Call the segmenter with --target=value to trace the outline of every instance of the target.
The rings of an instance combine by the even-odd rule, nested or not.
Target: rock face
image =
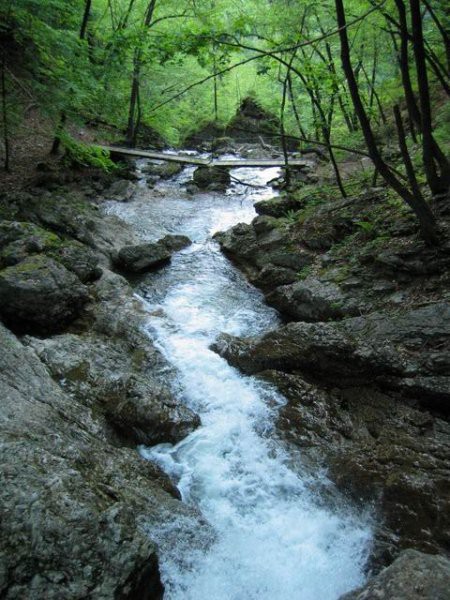
[[[44,254],[58,262],[71,271],[84,283],[94,281],[100,277],[102,272],[98,265],[99,259],[91,249],[73,239],[64,239],[59,236],[32,223],[16,221],[1,221],[0,226],[0,268],[18,264],[25,258],[39,254]]]
[[[288,285],[279,286],[266,297],[269,303],[283,313],[296,320],[307,321],[325,321],[339,319],[346,315],[357,312],[357,306],[352,309],[348,302],[344,306],[345,296],[336,284],[323,282],[310,276],[304,280]]]
[[[225,190],[231,184],[231,179],[229,169],[222,167],[212,167],[200,166],[194,171],[193,178],[194,183],[202,190],[219,191]]]
[[[94,332],[82,337],[72,334],[65,334],[46,339],[27,338],[26,342],[31,346],[56,380],[79,401],[103,415],[105,424],[111,426],[120,440],[132,445],[141,444],[152,445],[169,442],[176,443],[193,431],[200,423],[198,416],[174,399],[167,386],[156,378],[153,372],[155,364],[161,360],[149,346],[145,339],[134,338],[132,342],[125,339],[107,338]]]
[[[163,475],[149,463],[142,461],[134,451],[105,444],[104,434],[87,409],[62,391],[31,349],[25,347],[0,324],[1,351],[0,370],[2,429],[1,464],[3,485],[0,491],[3,517],[1,527],[1,595],[6,599],[26,598],[75,599],[89,596],[93,598],[150,599],[163,597],[155,547],[145,533],[145,522],[163,506],[178,509],[178,502],[171,497],[172,488]]]
[[[293,249],[282,228],[277,227],[277,221],[272,217],[264,215],[256,218],[251,225],[241,223],[224,233],[219,233],[214,236],[219,243],[223,252],[241,267],[246,273],[251,281],[265,290],[270,291],[278,286],[295,282],[300,271],[312,263],[313,257],[310,253],[301,249]]]
[[[400,549],[411,547],[428,552],[443,552],[450,542],[450,492],[447,482],[450,476],[449,426],[450,382],[448,362],[450,339],[450,304],[437,303],[396,315],[378,313],[326,323],[291,323],[260,338],[243,339],[222,335],[213,347],[232,364],[249,373],[255,374],[274,384],[287,397],[287,404],[279,411],[278,430],[288,442],[301,448],[303,459],[319,465],[328,464],[330,478],[356,502],[373,503],[379,516],[372,559],[373,565],[389,564]]]
[[[78,316],[89,298],[88,289],[84,284],[93,282],[101,276],[103,270],[98,266],[99,258],[92,249],[76,240],[60,236],[31,222],[25,221],[3,220],[0,224],[0,313],[5,321],[13,328],[22,331],[35,331],[41,333],[47,333],[61,330]]]
[[[79,315],[81,308],[85,305],[89,298],[87,289],[74,274],[52,259],[42,255],[25,258],[19,264],[0,270],[0,315],[14,328],[25,330],[36,330],[40,332],[51,332],[62,328]]]
[[[268,369],[274,369],[290,372],[304,369],[336,385],[377,383],[388,389],[401,390],[407,397],[412,390],[412,396],[418,398],[423,406],[434,408],[448,414],[450,394],[445,391],[449,369],[448,360],[450,344],[450,304],[438,303],[395,316],[377,313],[330,323],[291,323],[258,339],[245,340],[224,335],[216,342],[216,347],[228,360],[248,373],[254,373]],[[434,394],[432,383],[437,387]]]
[[[417,237],[409,215],[401,214],[397,205],[387,201],[379,190],[350,199],[340,200],[323,199],[312,189],[310,199],[307,193],[292,193],[255,204],[255,209],[259,214],[250,225],[240,224],[215,236],[225,254],[242,269],[253,283],[262,289],[268,302],[279,310],[290,320],[320,321],[370,313],[379,310],[395,310],[400,307],[436,302],[436,298],[445,297],[450,282],[450,254],[445,243],[439,248],[427,248]],[[382,230],[389,222],[389,232]]]
[[[68,193],[61,196],[42,193],[6,197],[0,208],[9,220],[0,223],[0,302],[2,319],[27,335],[19,339],[0,322],[0,389],[1,479],[8,484],[1,487],[0,562],[0,597],[10,600],[20,598],[149,600],[162,598],[156,547],[151,538],[154,529],[176,520],[188,523],[187,527],[204,527],[207,540],[210,532],[197,513],[180,503],[178,491],[158,467],[140,458],[134,445],[178,441],[200,424],[197,416],[174,397],[168,386],[172,372],[143,331],[145,312],[126,280],[108,269],[110,257],[126,241],[134,243],[133,231],[117,218],[99,215],[95,205]],[[182,236],[169,236],[162,243],[165,253],[183,247],[190,241]],[[70,332],[60,332],[74,317]]]
[[[441,556],[433,556],[409,550],[401,553],[391,566],[385,569],[377,576],[369,581],[367,585],[360,589],[344,595],[339,600],[447,600],[450,588],[450,562]]]

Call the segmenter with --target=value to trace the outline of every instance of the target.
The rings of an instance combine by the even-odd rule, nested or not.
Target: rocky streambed
[[[387,251],[364,243],[360,262],[347,268],[345,239],[354,233],[352,215],[309,208],[301,227],[290,222],[293,199],[268,201],[271,189],[235,184],[225,192],[219,186],[203,192],[184,186],[191,174],[158,173],[147,188],[147,164],[140,163],[137,182],[92,182],[6,195],[1,199],[0,260],[1,361],[2,503],[0,595],[5,598],[98,598],[137,599],[166,598],[269,598],[336,599],[348,591],[348,598],[444,598],[449,585],[449,504],[448,349],[450,314],[446,294],[447,254],[418,246],[407,220],[401,222]],[[235,174],[240,181],[261,186],[275,174],[244,171]],[[218,243],[262,292],[257,291],[221,253]],[[396,561],[363,587],[368,573]],[[262,200],[261,215],[252,221],[254,200]]]

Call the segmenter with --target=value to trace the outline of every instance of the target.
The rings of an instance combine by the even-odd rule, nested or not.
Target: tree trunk
[[[85,9],[81,26],[79,36],[81,40],[85,39],[87,28],[88,23],[90,15],[92,0],[86,0]]]
[[[431,106],[428,79],[426,67],[421,13],[419,0],[410,0],[411,17],[414,52],[422,120],[422,139],[423,161],[426,176],[428,184],[433,193],[445,192],[448,188],[450,184],[450,164],[442,155],[440,159],[441,174],[438,173],[434,159],[436,153],[435,142],[432,135],[432,129]]]
[[[59,123],[57,127],[55,137],[54,137],[51,149],[50,154],[55,155],[58,153],[61,141],[60,138],[63,129],[66,122],[67,117],[66,113],[62,110],[60,117]],[[92,0],[86,0],[85,9],[83,15],[79,36],[80,40],[85,39],[87,29],[88,21],[89,21],[92,2]]]
[[[422,0],[433,20],[443,39],[445,51],[446,51],[447,67],[450,72],[450,37],[444,26],[443,26],[428,0]]]
[[[289,71],[288,74],[288,87],[290,100],[292,107],[295,119],[301,136],[306,138],[307,136],[302,126],[300,118],[298,112],[293,92],[292,79]]]
[[[291,174],[289,166],[289,161],[285,131],[284,123],[285,117],[285,111],[289,74],[289,69],[288,69],[283,83],[282,100],[280,114],[280,131],[282,146],[283,153],[285,165],[285,185],[287,190],[290,186],[291,180]]]
[[[7,97],[6,74],[6,63],[5,50],[3,50],[2,60],[1,83],[2,102],[3,126],[3,138],[5,154],[4,163],[4,170],[9,173],[10,171],[10,151],[9,128],[8,116]]]
[[[377,170],[389,186],[393,188],[412,209],[416,215],[418,219],[422,236],[428,244],[438,244],[438,237],[434,217],[429,207],[420,197],[418,198],[400,182],[385,162],[379,151],[366,113],[360,97],[357,83],[351,63],[350,50],[347,33],[345,13],[342,0],[335,0],[336,11],[338,23],[341,49],[341,61],[357,116],[359,120],[370,156]]]
[[[127,144],[132,147],[135,145],[137,138],[139,127],[138,118],[138,103],[140,83],[140,77],[142,62],[142,53],[141,49],[136,49],[134,54],[132,82],[130,96],[128,119],[128,123],[126,133]],[[146,13],[144,23],[144,27],[149,28],[151,24],[156,4],[156,0],[150,0]]]

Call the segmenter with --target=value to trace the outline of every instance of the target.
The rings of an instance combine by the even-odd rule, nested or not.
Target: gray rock
[[[168,234],[159,240],[159,243],[166,247],[170,251],[178,251],[185,248],[189,246],[192,242],[188,236],[182,235],[174,235]]]
[[[0,489],[2,512],[0,531],[0,594],[7,600],[20,598],[77,599],[89,596],[98,600],[109,598],[141,598],[149,600],[162,597],[162,588],[159,577],[156,549],[143,526],[164,509],[187,512],[164,488],[173,494],[173,488],[157,468],[139,458],[133,450],[105,445],[105,438],[89,411],[61,391],[31,349],[24,348],[15,337],[0,325],[0,377],[2,446],[0,466],[2,481],[9,482]]]
[[[106,199],[121,202],[127,202],[131,200],[134,195],[136,191],[136,184],[128,180],[118,180],[113,183],[105,193]]]
[[[241,223],[227,231],[218,233],[214,237],[219,243],[223,252],[241,267],[253,283],[261,287],[266,292],[285,284],[293,283],[297,278],[297,273],[304,267],[311,264],[314,256],[298,247],[293,247],[285,232],[278,226],[275,218],[267,216],[259,216],[250,225]]]
[[[396,315],[375,313],[362,317],[348,318],[336,323],[291,323],[260,338],[246,340],[224,335],[217,340],[215,348],[233,364],[250,373],[273,369],[289,372],[306,370],[340,386],[358,383],[377,383],[395,390],[401,389],[404,394],[413,396],[420,390],[417,399],[424,406],[433,406],[448,413],[449,408],[442,390],[445,381],[440,377],[448,377],[450,340],[450,305],[446,303],[437,303]]]
[[[130,246],[123,246],[113,258],[114,264],[125,272],[140,273],[157,268],[170,261],[171,253],[164,244],[159,243],[147,243]]]
[[[43,253],[55,260],[77,275],[82,282],[92,281],[99,278],[102,272],[98,265],[99,259],[90,248],[74,240],[64,240],[54,233],[37,226],[32,223],[8,221],[3,221],[0,225],[0,267],[11,266],[17,264],[27,257],[39,253]]]
[[[111,424],[120,438],[134,444],[154,445],[160,443],[177,443],[200,425],[199,417],[174,398],[167,385],[158,381],[154,372],[158,359],[148,340],[136,338],[128,341],[126,333],[119,338],[109,338],[91,333],[82,337],[72,334],[65,334],[46,339],[27,338],[27,342],[36,352],[54,378],[66,390],[86,406],[95,407],[96,413],[104,415],[107,422]]]
[[[270,231],[278,226],[279,222],[276,218],[266,215],[262,215],[257,217],[252,221],[252,225],[257,235],[266,233],[266,232]]]
[[[200,166],[194,171],[193,178],[194,183],[201,189],[211,189],[212,187],[216,190],[224,190],[230,185],[231,179],[229,169],[221,167],[214,167]]]
[[[362,588],[341,596],[340,600],[447,600],[449,596],[450,584],[450,562],[442,556],[435,556],[418,552],[413,550],[406,550],[388,567],[372,579]]]
[[[289,374],[273,370],[262,372],[259,376],[275,385],[287,399],[287,403],[280,408],[276,424],[278,431],[287,442],[300,448],[303,464],[309,464],[313,470],[328,465],[328,475],[345,494],[359,504],[373,504],[377,517],[374,527],[374,543],[371,556],[371,567],[378,567],[390,562],[402,548],[413,547],[428,552],[443,552],[450,541],[450,500],[445,482],[450,475],[450,456],[449,452],[450,424],[444,420],[431,415],[369,387],[337,388],[332,389],[308,382],[298,373]]]
[[[200,424],[200,418],[186,407],[175,401],[171,393],[163,386],[150,382],[142,380],[138,381],[130,381],[126,387],[122,398],[117,398],[106,407],[106,413],[108,420],[116,429],[123,438],[129,440],[134,444],[144,444],[149,446],[161,443],[177,443],[194,431]]]
[[[294,198],[287,196],[280,196],[268,200],[264,200],[254,203],[255,211],[260,215],[265,215],[277,218],[285,216],[290,211],[299,211],[303,206]]]
[[[63,265],[69,270],[76,274],[83,283],[88,283],[96,280],[102,275],[102,269],[98,266],[99,260],[98,256],[89,248],[75,240],[71,240],[61,244],[60,246],[46,251],[46,254]]]
[[[42,255],[37,255],[26,258],[18,264],[4,269],[0,272],[0,315],[13,327],[22,330],[36,330],[42,332],[53,332],[65,326],[79,315],[81,310],[89,299],[88,290],[80,281],[78,277],[52,259]]]
[[[165,162],[161,164],[150,164],[144,167],[143,172],[161,179],[169,179],[177,175],[182,172],[184,167],[180,163],[172,162]]]
[[[302,281],[279,287],[267,296],[267,301],[281,312],[296,320],[301,320],[310,322],[331,320],[343,318],[344,314],[351,312],[344,307],[344,295],[338,286],[332,283],[325,283],[316,278],[310,277]]]

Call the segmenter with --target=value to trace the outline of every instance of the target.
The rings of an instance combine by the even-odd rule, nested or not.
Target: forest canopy
[[[55,132],[54,151],[63,140],[69,123],[102,123],[122,131],[125,141],[132,146],[156,136],[171,145],[181,145],[189,135],[211,122],[223,126],[230,120],[243,98],[251,97],[266,110],[279,116],[281,138],[291,137],[298,145],[320,143],[329,153],[342,195],[347,195],[336,164],[345,150],[369,154],[381,176],[432,226],[431,217],[422,201],[421,177],[435,194],[446,189],[449,182],[448,145],[450,53],[447,12],[443,3],[436,0],[331,0],[325,2],[272,0],[82,0],[3,0],[0,10],[2,89],[2,133],[7,156],[10,141],[30,106],[36,106],[52,121]],[[393,140],[402,157],[401,173],[391,167],[380,149],[381,141]],[[414,208],[417,197],[422,206]],[[411,145],[421,150],[411,153]]]

